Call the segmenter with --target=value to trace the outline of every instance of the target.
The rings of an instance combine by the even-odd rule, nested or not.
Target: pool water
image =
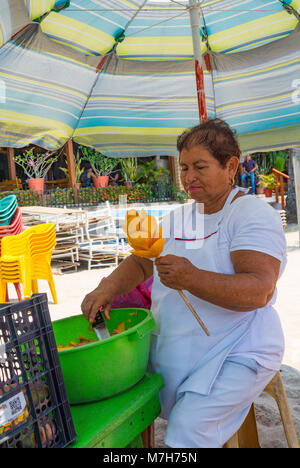
[[[123,224],[125,220],[126,212],[131,209],[136,209],[139,213],[142,208],[146,211],[148,215],[154,216],[159,223],[162,217],[182,205],[176,204],[171,204],[169,205],[160,205],[159,207],[156,205],[139,205],[131,206],[129,205],[125,208],[117,208],[112,211],[112,215],[115,220],[116,229],[116,233],[120,239],[125,238],[126,236],[122,228],[122,224]]]
[[[139,206],[130,207],[130,205],[125,209],[120,209],[118,208],[113,211],[112,212],[113,218],[117,219],[121,221],[125,220],[126,212],[131,209],[136,209],[139,213],[142,208],[148,213],[146,214],[153,216],[158,219],[174,210],[180,206],[183,206],[178,204],[177,204],[174,204],[170,205],[162,205],[159,207],[151,205],[147,206],[143,205]]]

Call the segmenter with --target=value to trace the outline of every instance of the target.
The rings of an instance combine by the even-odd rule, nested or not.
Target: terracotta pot
[[[259,185],[257,186],[256,187],[256,194],[264,194],[264,187],[263,187]]]
[[[134,181],[125,181],[124,183],[126,187],[132,187],[134,183]]]
[[[265,196],[268,197],[272,197],[273,192],[272,189],[264,189]]]
[[[108,186],[109,176],[92,176],[93,181],[95,189],[96,188],[102,188]]]
[[[40,193],[44,193],[44,178],[38,178],[34,179],[28,179],[28,185],[30,190],[39,192]]]

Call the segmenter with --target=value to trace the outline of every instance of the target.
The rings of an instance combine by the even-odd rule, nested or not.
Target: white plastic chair
[[[79,259],[87,261],[89,270],[94,267],[101,266],[117,266],[118,264],[119,256],[124,256],[125,252],[125,246],[122,242],[120,247],[119,236],[117,235],[115,222],[109,202],[106,202],[106,206],[97,210],[87,212],[87,222],[85,228],[85,233],[86,239],[80,243],[79,254]]]

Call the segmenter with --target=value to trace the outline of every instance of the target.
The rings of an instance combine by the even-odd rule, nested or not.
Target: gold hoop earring
[[[233,188],[235,185],[235,177],[232,177],[230,181],[230,184]]]

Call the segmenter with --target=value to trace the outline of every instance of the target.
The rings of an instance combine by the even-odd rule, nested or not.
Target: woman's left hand
[[[165,255],[155,260],[155,264],[162,284],[170,288],[178,290],[186,289],[188,288],[189,280],[195,266],[188,260],[186,258],[173,255]]]

